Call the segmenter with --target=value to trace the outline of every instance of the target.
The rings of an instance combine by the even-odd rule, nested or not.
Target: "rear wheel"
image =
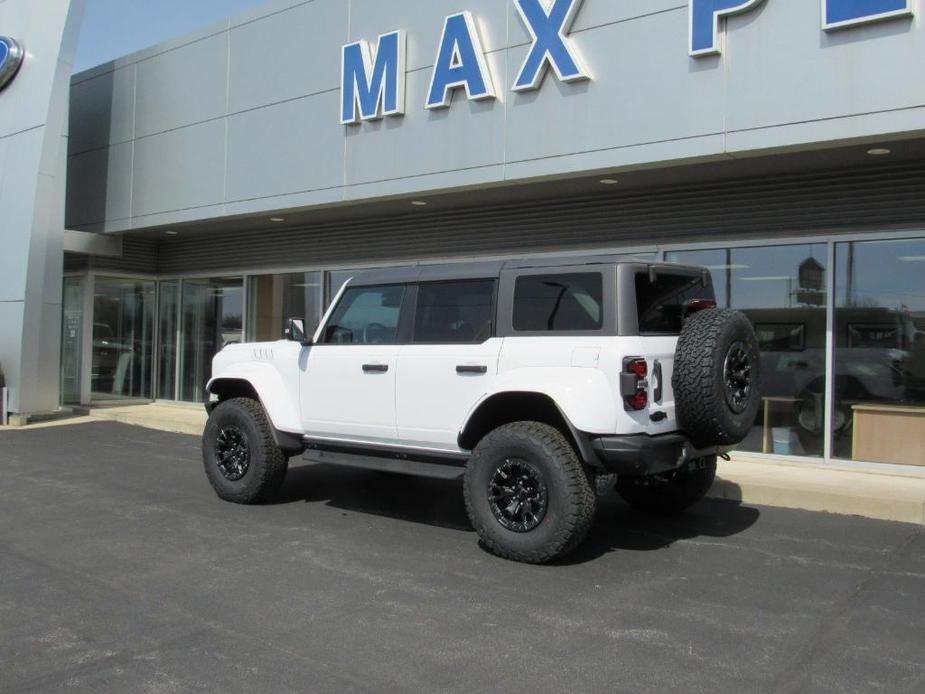
[[[284,481],[288,466],[288,459],[275,443],[272,428],[260,402],[249,398],[235,398],[220,402],[211,413],[203,435],[202,447],[204,467],[208,478],[218,496],[227,501],[242,504],[255,504],[267,501],[276,493]]]
[[[528,563],[546,563],[565,556],[583,541],[592,523],[596,502],[594,490],[588,475],[565,436],[552,426],[535,422],[518,422],[500,427],[483,438],[476,447],[467,467],[464,483],[465,500],[469,517],[485,547],[490,551],[505,558]]]
[[[684,467],[670,473],[646,477],[622,477],[617,480],[616,490],[629,505],[644,512],[662,515],[674,515],[687,509],[702,499],[710,489],[715,479],[717,464],[715,455],[688,462]]]

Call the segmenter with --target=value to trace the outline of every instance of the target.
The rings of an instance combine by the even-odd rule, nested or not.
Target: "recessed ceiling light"
[[[270,217],[270,221],[276,223],[284,222],[286,218],[278,217]]]
[[[599,181],[601,185],[614,185],[619,184],[619,180],[618,179],[610,178],[604,178]]]
[[[412,206],[422,207],[427,206],[429,203],[425,201],[420,200],[416,200],[411,202]]]
[[[871,156],[885,156],[891,154],[893,150],[886,148],[872,148],[867,151],[867,154]]]
[[[166,233],[165,234],[169,236],[176,236],[180,233],[174,230],[168,230],[164,232]]]

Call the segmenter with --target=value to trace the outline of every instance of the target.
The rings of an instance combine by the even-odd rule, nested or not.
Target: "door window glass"
[[[834,324],[835,352],[834,365],[833,456],[864,461],[921,465],[925,459],[925,239],[918,240],[836,243],[836,307]]]
[[[155,282],[101,277],[95,280],[91,381],[92,397],[96,399],[152,398],[152,376],[155,299]]]
[[[493,301],[495,284],[494,280],[439,282],[419,285],[415,318],[414,342],[428,344],[481,343],[488,339],[491,334]]]
[[[378,345],[396,344],[400,312],[405,290],[404,286],[394,285],[390,286],[348,288],[342,297],[324,331],[323,342],[329,344]]]
[[[603,323],[603,281],[601,273],[578,273],[529,276],[517,277],[515,288],[513,315],[513,326],[515,330],[525,332],[568,331],[588,331],[601,330]]]

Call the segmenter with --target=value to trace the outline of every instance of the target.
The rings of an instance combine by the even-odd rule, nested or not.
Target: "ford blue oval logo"
[[[0,36],[0,91],[7,87],[16,75],[23,61],[24,52],[20,43],[14,39],[8,37]]]

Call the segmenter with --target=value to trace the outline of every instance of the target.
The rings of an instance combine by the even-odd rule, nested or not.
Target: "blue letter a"
[[[402,30],[380,35],[374,60],[368,42],[362,40],[344,46],[342,50],[341,124],[350,124],[404,113],[405,91],[405,35]]]
[[[452,98],[452,90],[464,86],[469,100],[478,100],[495,97],[493,83],[476,26],[471,13],[465,11],[446,18],[429,88],[426,108],[431,109],[449,106]]]

